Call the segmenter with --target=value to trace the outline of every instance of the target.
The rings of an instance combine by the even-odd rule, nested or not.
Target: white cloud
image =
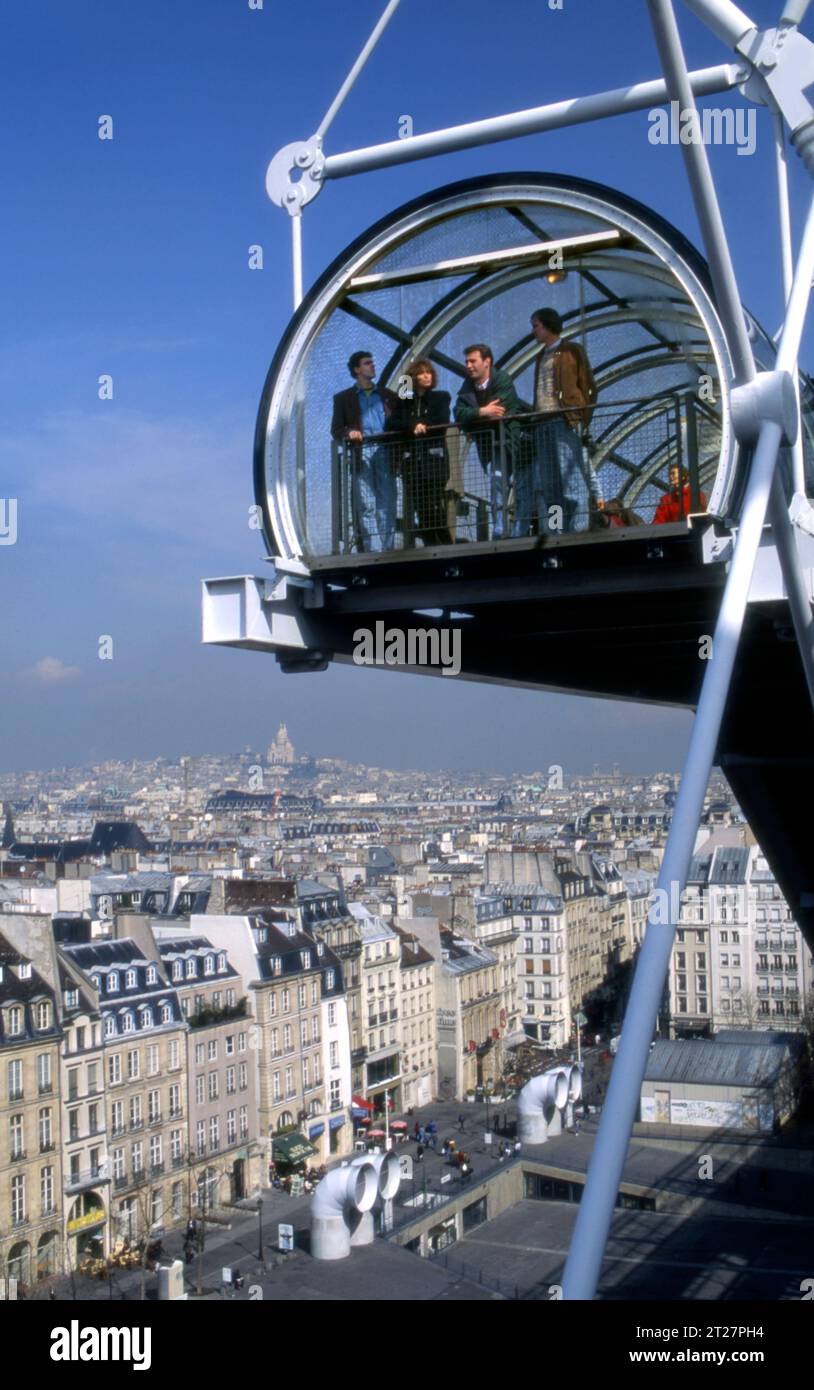
[[[32,666],[20,672],[22,678],[35,683],[45,685],[51,685],[76,680],[81,674],[79,667],[66,665],[60,658],[46,656]]]

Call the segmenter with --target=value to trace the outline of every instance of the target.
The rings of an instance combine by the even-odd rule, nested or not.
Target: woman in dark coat
[[[449,477],[449,460],[445,439],[446,428],[450,425],[450,394],[436,389],[437,376],[433,364],[424,358],[408,365],[407,372],[413,387],[413,397],[402,398],[389,423],[391,428],[401,431],[409,440],[407,447],[400,451],[404,494],[404,548],[413,548],[419,540],[426,546],[451,544],[451,537],[447,519],[447,489]]]

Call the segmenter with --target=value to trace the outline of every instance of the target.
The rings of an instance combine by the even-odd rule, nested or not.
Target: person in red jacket
[[[669,473],[670,491],[663,496],[656,509],[652,524],[657,525],[679,522],[689,515],[692,510],[689,484],[687,471],[674,464],[670,466]],[[699,490],[699,503],[696,511],[702,512],[706,510],[707,502],[705,494]]]

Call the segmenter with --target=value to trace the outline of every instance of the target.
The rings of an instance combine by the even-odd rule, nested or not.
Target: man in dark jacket
[[[580,436],[590,423],[596,398],[596,387],[588,360],[580,344],[562,339],[562,319],[554,309],[542,308],[531,316],[532,333],[542,348],[535,365],[534,407],[539,416],[534,484],[535,504],[540,530],[582,530],[588,528],[592,508],[598,503],[598,486],[590,463],[586,461]]]
[[[504,519],[506,494],[513,467],[517,470],[522,461],[522,431],[519,422],[509,418],[503,428],[504,450],[500,449],[500,423],[503,418],[516,416],[524,410],[508,372],[494,367],[492,348],[485,344],[474,344],[464,349],[465,367],[468,378],[459,391],[454,412],[456,421],[464,431],[475,439],[481,465],[488,476],[492,522],[492,539],[500,539],[504,534]]]
[[[352,478],[352,501],[355,532],[361,551],[392,550],[395,542],[396,492],[393,444],[379,438],[390,429],[390,419],[399,404],[397,396],[386,388],[375,386],[376,371],[371,353],[357,350],[351,356],[347,365],[355,384],[334,396],[331,432],[334,439],[350,446],[349,453]]]

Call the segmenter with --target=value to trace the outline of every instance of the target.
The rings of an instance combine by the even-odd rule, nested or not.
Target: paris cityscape
[[[6,1274],[32,1297],[106,1298],[112,1285],[137,1297],[156,1288],[162,1261],[173,1254],[191,1289],[205,1297],[229,1270],[229,1297],[249,1282],[267,1297],[301,1298],[303,1283],[331,1298],[363,1297],[366,1285],[382,1279],[382,1297],[551,1298],[613,1064],[627,996],[675,804],[678,774],[624,775],[617,765],[568,779],[554,765],[524,777],[394,772],[301,753],[282,723],[264,747],[229,756],[163,758],[3,775],[0,892],[3,1040],[9,1091],[1,1164],[13,1215],[1,1247]],[[710,785],[611,1238],[603,1299],[651,1298],[648,1252],[660,1258],[660,1297],[780,1299],[805,1272],[797,1220],[810,1203],[805,1175],[793,1168],[812,1102],[806,1060],[814,1012],[812,959],[790,909],[722,778]],[[395,1156],[402,1177],[348,1266],[320,1253],[314,1203],[326,1174],[362,1155]],[[568,1084],[545,1120],[524,1111],[523,1089],[555,1068]],[[259,1239],[284,1250],[257,1266]],[[771,1252],[755,1263],[751,1251],[771,1233]],[[623,1257],[633,1234],[641,1259]]]

